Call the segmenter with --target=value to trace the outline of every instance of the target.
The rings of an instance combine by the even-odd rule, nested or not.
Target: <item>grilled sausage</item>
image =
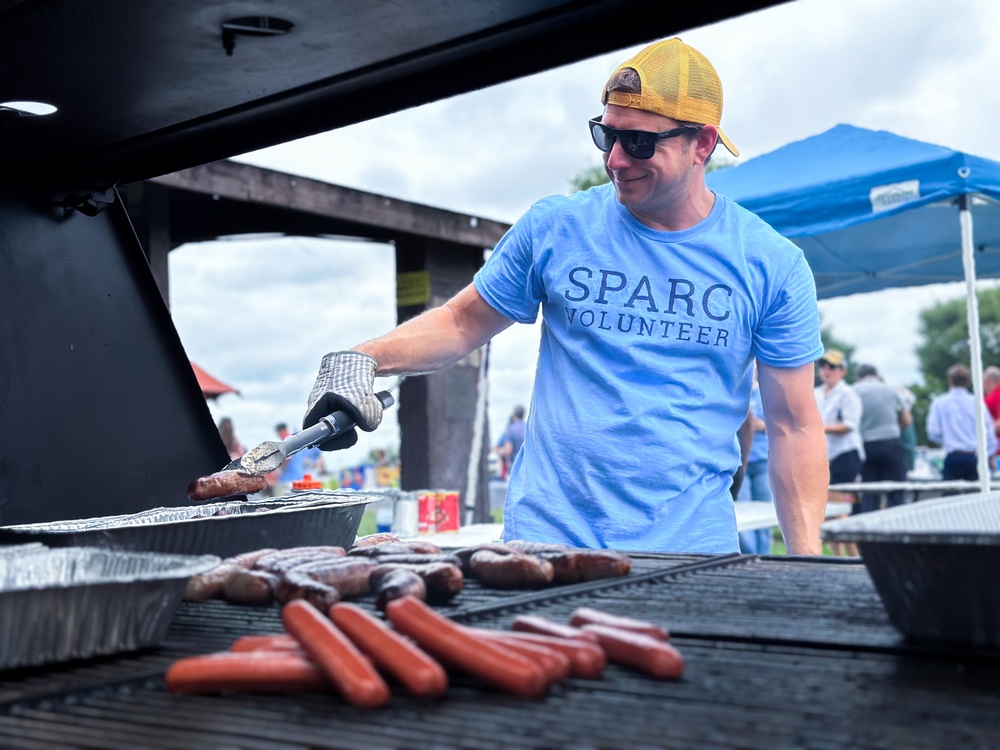
[[[257,561],[266,556],[279,551],[271,547],[257,550],[245,552],[225,559],[223,562],[236,564],[248,569],[253,567]]]
[[[351,549],[362,548],[392,542],[397,542],[401,541],[398,536],[387,532],[380,532],[361,537],[357,537]]]
[[[535,556],[523,554],[505,555],[487,550],[480,550],[470,557],[470,567],[472,575],[488,586],[507,589],[542,587],[552,582],[554,574],[552,564]]]
[[[228,691],[279,693],[330,689],[330,683],[317,666],[307,658],[292,652],[279,654],[260,651],[256,652],[227,652],[183,658],[173,663],[166,672],[165,679],[168,689],[173,693],[206,694]]]
[[[434,563],[417,565],[402,563],[379,564],[371,573],[369,579],[373,590],[377,590],[383,577],[393,570],[401,569],[410,571],[416,574],[423,580],[427,590],[427,600],[433,603],[443,603],[453,598],[464,588],[464,576],[460,568],[450,563]]]
[[[386,555],[438,555],[442,554],[441,548],[431,542],[423,541],[404,542],[400,541],[360,547],[354,545],[347,554],[352,555],[370,557],[380,557]]]
[[[544,673],[536,663],[488,639],[475,636],[466,628],[442,616],[418,599],[408,596],[389,602],[386,608],[387,617],[396,629],[412,639],[423,649],[440,662],[473,675],[496,688],[519,696],[538,696],[544,693],[547,683]]]
[[[382,621],[354,604],[341,603],[330,607],[329,614],[332,622],[344,632],[363,654],[367,655],[377,666],[404,685],[409,692],[420,698],[437,698],[445,692],[448,684],[447,675],[441,665],[410,641],[390,628]]]
[[[198,602],[221,597],[225,583],[229,577],[246,570],[242,566],[232,563],[223,563],[210,570],[192,577],[187,582],[183,599],[190,602]]]
[[[305,546],[278,550],[267,555],[261,557],[252,565],[256,569],[265,570],[280,575],[298,565],[317,560],[338,557],[343,557],[346,553],[342,547],[330,546]]]
[[[574,550],[569,545],[558,543],[531,542],[523,540],[510,540],[504,543],[509,547],[525,554],[537,554],[543,552],[562,552]]]
[[[631,560],[624,554],[611,550],[568,550],[559,552],[541,551],[534,553],[539,557],[548,561],[553,565],[554,573],[553,584],[568,584],[624,576],[631,571]]]
[[[409,595],[424,601],[427,597],[427,588],[422,578],[414,572],[406,569],[399,568],[388,572],[385,576],[381,577],[375,589],[376,593],[375,607],[383,612],[389,602]]]
[[[385,564],[396,563],[414,565],[423,565],[435,563],[445,563],[460,567],[460,561],[454,555],[442,553],[438,554],[428,553],[411,553],[409,554],[390,554],[367,558],[374,561],[378,564]]]
[[[268,483],[266,477],[235,471],[221,471],[195,480],[187,486],[187,495],[190,500],[197,502],[235,495],[243,495],[258,492],[266,488]]]
[[[522,615],[515,618],[511,626],[511,630],[539,634],[554,637],[568,639],[585,640],[596,644],[597,638],[594,634],[584,631],[579,628],[561,623],[542,617],[534,615]]]
[[[372,708],[384,705],[390,700],[390,689],[369,661],[342,631],[331,622],[326,615],[307,602],[297,600],[283,606],[281,614],[282,621],[287,631],[295,637],[343,697],[355,707]]]
[[[334,558],[310,562],[293,568],[284,576],[287,581],[293,577],[299,581],[303,575],[338,590],[342,597],[361,596],[371,592],[369,580],[370,573],[377,567],[377,563],[371,559],[351,557]]]
[[[570,625],[581,628],[586,625],[591,624],[599,625],[642,634],[656,639],[665,641],[669,639],[669,633],[665,628],[647,621],[613,615],[596,609],[581,607],[572,612],[570,618]]]
[[[222,598],[231,603],[245,605],[258,605],[269,604],[274,601],[274,592],[279,582],[278,576],[263,571],[249,570],[241,568],[226,578],[222,590]]]
[[[325,611],[334,604],[340,601],[341,595],[337,589],[315,580],[304,574],[300,575],[292,571],[281,577],[274,591],[275,599],[282,604],[287,604],[294,600],[305,600],[321,611]]]
[[[680,679],[684,670],[684,661],[680,652],[669,643],[641,633],[622,630],[602,625],[586,624],[584,629],[598,636],[599,645],[605,652],[609,661],[633,668],[661,679]]]
[[[491,551],[502,555],[517,554],[517,550],[504,544],[498,543],[484,543],[459,549],[452,553],[461,561],[463,573],[467,575],[471,575],[470,560],[475,553],[484,550]]]
[[[568,639],[520,631],[510,631],[505,634],[510,638],[541,644],[566,655],[570,662],[570,676],[591,679],[599,679],[607,663],[607,657],[603,649],[595,642],[574,638]],[[587,633],[594,636],[596,642],[597,636],[591,633]]]

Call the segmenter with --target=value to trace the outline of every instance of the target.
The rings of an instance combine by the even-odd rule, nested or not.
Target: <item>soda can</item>
[[[417,493],[418,515],[418,533],[425,534],[432,534],[436,532],[437,498],[437,492],[424,490]]]
[[[437,532],[457,532],[460,528],[460,517],[459,492],[455,491],[439,491],[437,494],[437,511],[435,521]]]

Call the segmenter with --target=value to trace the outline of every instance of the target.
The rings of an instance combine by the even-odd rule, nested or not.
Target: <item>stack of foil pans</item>
[[[16,668],[135,650],[155,645],[165,636],[189,578],[217,566],[218,557],[124,552],[90,548],[48,549],[38,543],[0,548],[0,669]]]

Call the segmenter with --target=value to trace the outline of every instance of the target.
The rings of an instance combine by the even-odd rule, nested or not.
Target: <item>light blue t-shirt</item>
[[[490,305],[515,322],[532,323],[542,311],[541,340],[525,443],[513,465],[505,507],[505,538],[560,542],[582,547],[679,552],[729,553],[739,550],[729,487],[740,460],[736,434],[748,410],[754,356],[772,366],[795,367],[816,360],[822,353],[814,280],[800,250],[752,214],[719,195],[708,218],[688,230],[670,233],[653,230],[634,219],[618,201],[610,184],[565,197],[557,196],[538,201],[505,235],[475,278],[476,288]]]

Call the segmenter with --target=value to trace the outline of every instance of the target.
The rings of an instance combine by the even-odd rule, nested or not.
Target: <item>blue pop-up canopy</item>
[[[975,278],[1000,277],[1000,163],[881,131],[839,125],[821,134],[787,145],[735,167],[714,171],[705,176],[709,187],[754,212],[801,247],[814,274],[819,299],[891,288],[966,280],[974,389],[982,402],[981,357]],[[979,434],[980,476],[984,491],[989,488],[984,434]]]

